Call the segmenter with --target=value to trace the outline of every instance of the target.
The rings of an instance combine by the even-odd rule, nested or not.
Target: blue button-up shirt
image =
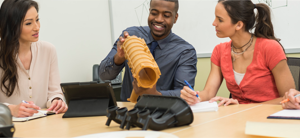
[[[194,87],[195,78],[197,73],[197,68],[196,66],[197,62],[197,58],[195,48],[190,44],[175,34],[171,32],[166,38],[157,41],[158,45],[155,50],[155,59],[160,69],[161,75],[157,82],[156,89],[164,95],[169,96],[180,96],[180,91],[183,87],[185,85],[184,80],[186,80]],[[115,78],[125,66],[125,74],[123,78],[121,93],[121,98],[124,102],[125,100],[130,97],[133,88],[132,83],[133,79],[131,71],[127,63],[127,59],[123,64],[118,66],[114,62],[114,57],[117,52],[117,40],[114,44],[113,48],[104,60],[100,63],[99,70],[99,77],[103,80],[111,80],[115,79]],[[149,48],[154,40],[151,34],[149,26],[139,27],[130,27],[123,31],[127,31],[130,36],[134,35],[143,39],[144,39]]]

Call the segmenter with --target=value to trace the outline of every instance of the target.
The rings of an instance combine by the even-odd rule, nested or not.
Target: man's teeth
[[[154,25],[158,28],[163,28],[160,26]]]

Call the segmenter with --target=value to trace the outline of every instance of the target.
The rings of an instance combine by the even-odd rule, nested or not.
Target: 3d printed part
[[[193,120],[193,115],[192,111],[187,103],[182,99],[178,97],[165,96],[151,95],[143,95],[132,110],[127,111],[126,107],[127,114],[125,114],[125,108],[121,108],[123,113],[115,113],[121,110],[117,107],[110,107],[107,111],[107,115],[108,119],[107,122],[113,120],[117,123],[120,124],[120,128],[124,128],[125,124],[128,131],[132,127],[139,127],[144,130],[148,129],[157,130],[162,130],[168,128],[192,124]],[[119,117],[115,115],[113,117],[112,114],[120,114]],[[105,124],[109,126],[109,122]]]
[[[140,87],[147,88],[152,88],[160,77],[161,73],[157,64],[144,40],[135,36],[128,36],[125,40],[122,46],[122,47],[124,51],[125,57],[128,61],[128,64],[131,69],[133,76],[137,81],[137,85]],[[132,102],[136,104],[138,96],[133,90],[131,94],[131,97],[127,100]]]

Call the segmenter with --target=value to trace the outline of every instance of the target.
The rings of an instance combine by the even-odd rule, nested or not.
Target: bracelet
[[[54,98],[51,102],[51,103],[55,100],[63,100],[61,98],[58,97]]]

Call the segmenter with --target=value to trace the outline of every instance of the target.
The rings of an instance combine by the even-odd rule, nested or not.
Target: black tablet
[[[87,82],[81,83],[83,82],[72,82],[70,83],[61,83],[61,87],[63,92],[65,96],[66,102],[69,107],[69,108],[64,117],[77,117],[90,116],[105,115],[106,113],[106,109],[111,106],[115,106],[117,105],[113,90],[110,83],[103,83]]]

